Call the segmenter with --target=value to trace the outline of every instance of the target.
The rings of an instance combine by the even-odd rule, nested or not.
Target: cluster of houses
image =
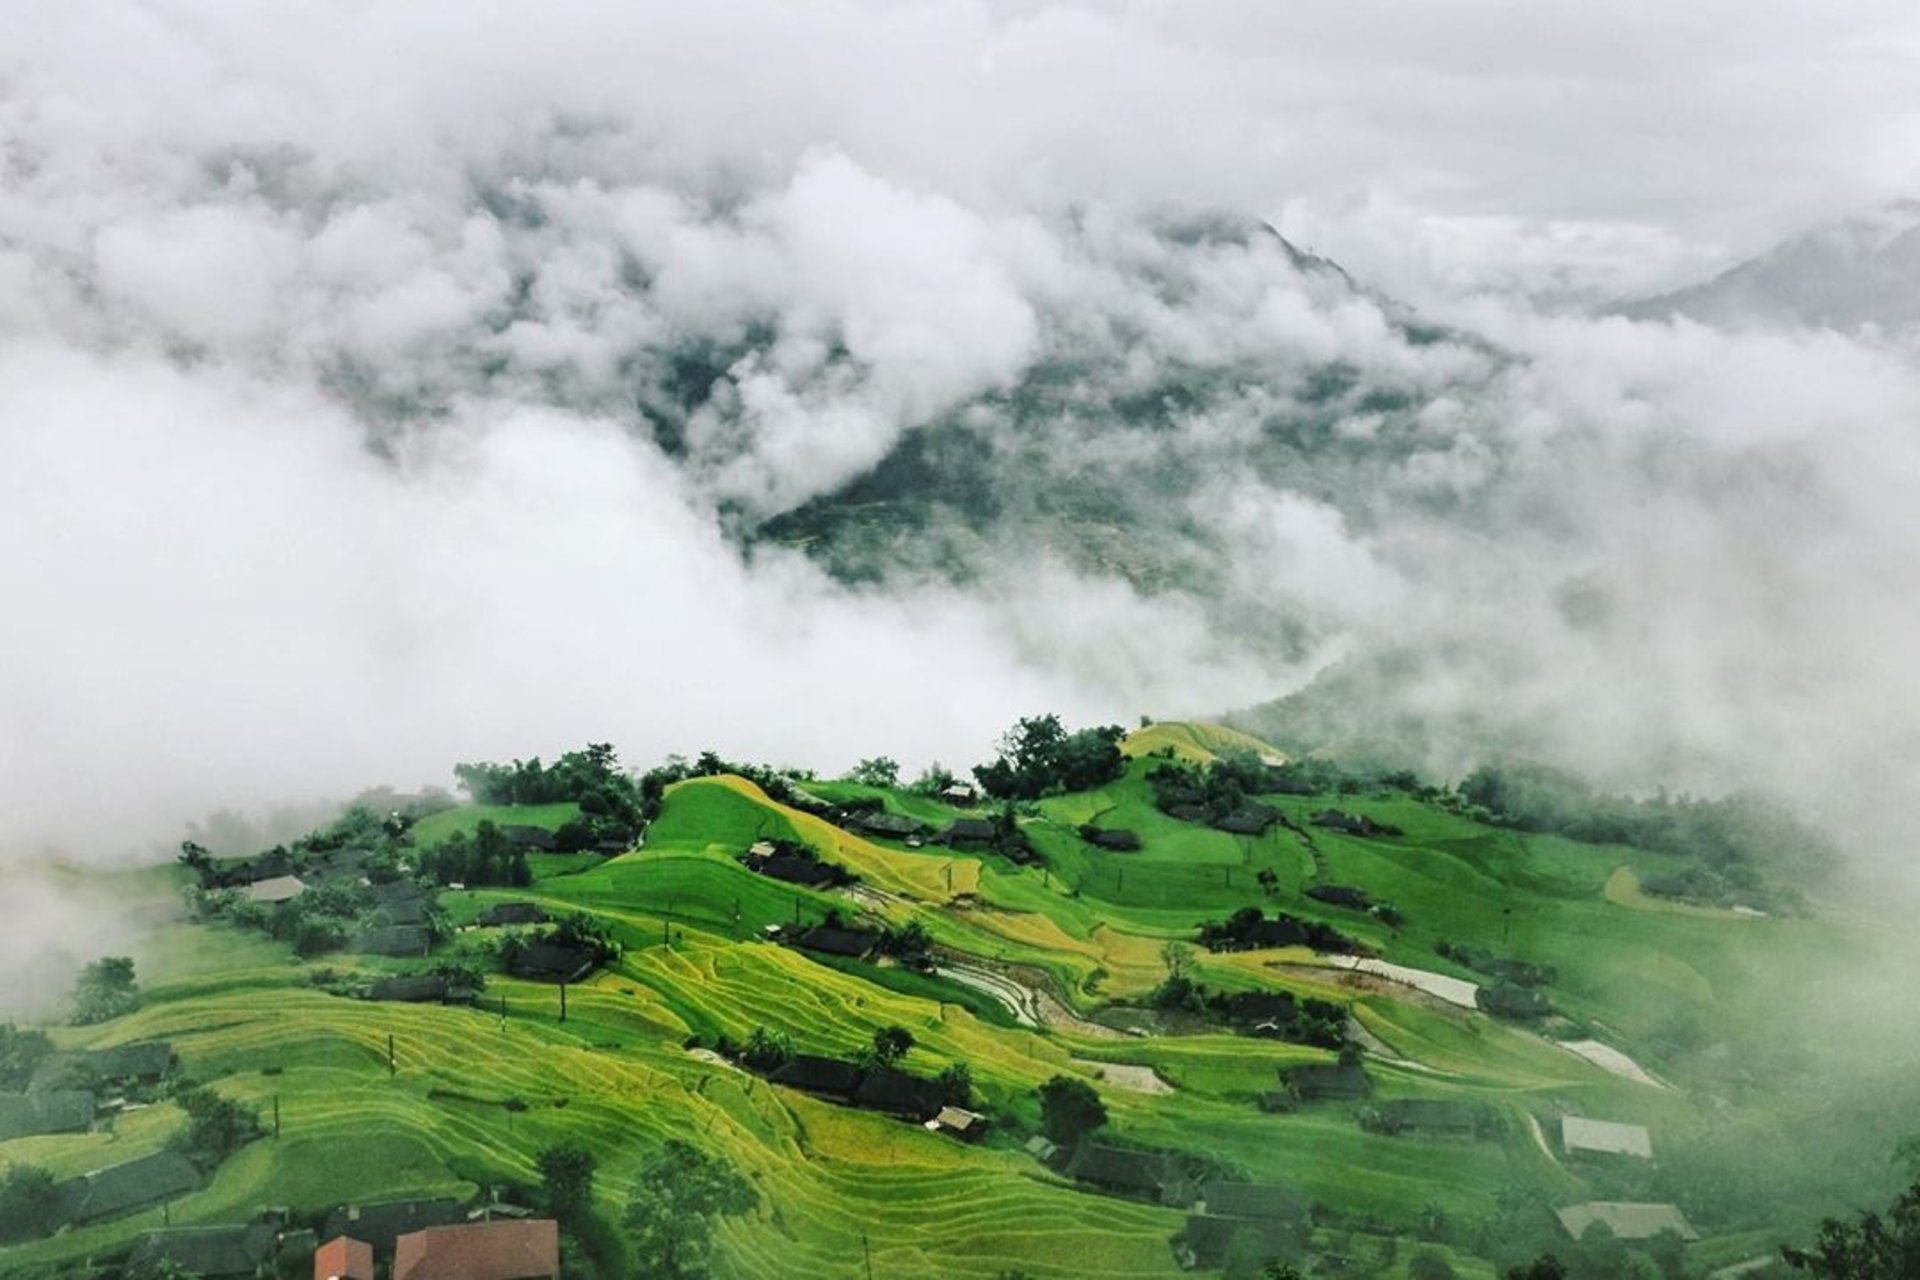
[[[1329,808],[1313,814],[1309,820],[1315,826],[1341,834],[1367,838],[1399,836],[1404,834],[1399,827],[1377,822],[1363,815],[1351,814],[1337,809]]]
[[[766,1075],[773,1083],[843,1104],[881,1112],[969,1142],[983,1138],[988,1128],[988,1118],[949,1102],[946,1090],[939,1081],[918,1077],[890,1066],[865,1064],[821,1055],[794,1054]]]
[[[167,1228],[146,1232],[137,1239],[127,1260],[133,1274],[163,1274],[168,1267],[203,1280],[256,1280],[310,1269],[314,1280],[556,1280],[560,1273],[558,1225],[514,1206],[494,1204],[469,1211],[454,1199],[431,1199],[336,1207],[319,1231],[292,1226],[284,1210],[267,1210],[250,1223]]]

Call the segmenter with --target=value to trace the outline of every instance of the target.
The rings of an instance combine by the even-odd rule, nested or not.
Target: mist
[[[614,741],[633,764],[696,749],[835,771],[868,754],[971,765],[1015,716],[1046,708],[1078,721],[1219,712],[1292,692],[1332,665],[1388,650],[1422,660],[1376,698],[1435,726],[1423,764],[1445,776],[1497,741],[1629,787],[1753,787],[1808,796],[1868,853],[1891,858],[1920,718],[1915,348],[1903,334],[1749,333],[1587,314],[1582,305],[1681,285],[1809,222],[1900,195],[1917,126],[1878,105],[1911,63],[1897,39],[1859,49],[1860,23],[1915,36],[1913,15],[1894,6],[1558,15],[1548,24],[1500,3],[1429,17],[1319,6],[1279,22],[1235,5],[652,6],[575,3],[544,7],[106,5],[34,15],[0,56],[0,595],[0,846],[108,859],[212,810],[447,781],[450,764]],[[960,576],[915,563],[850,586],[803,552],[741,534],[860,480],[915,430],[957,419],[1031,475],[1139,474],[1129,502],[1208,548],[1204,574],[1157,584],[1003,529]],[[1337,458],[1278,472],[1249,464],[1267,422],[1332,365],[1399,407],[1336,406]],[[1212,388],[1164,430],[1107,430],[1106,406],[1177,364]],[[1224,211],[1336,258],[1352,280],[1252,238],[1183,231]],[[1039,371],[1061,369],[1076,405],[1042,425],[1004,410]],[[1165,491],[1151,462],[1174,457],[1190,481]],[[1711,66],[1673,58],[1672,47],[1713,47]],[[685,397],[690,362],[713,394]]]

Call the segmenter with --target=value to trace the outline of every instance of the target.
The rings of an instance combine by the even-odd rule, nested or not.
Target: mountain
[[[1900,201],[1864,215],[1832,222],[1789,240],[1702,283],[1630,304],[1621,310],[1636,318],[1684,317],[1725,328],[1813,327],[1855,332],[1869,327],[1900,332],[1920,325],[1920,201]]]

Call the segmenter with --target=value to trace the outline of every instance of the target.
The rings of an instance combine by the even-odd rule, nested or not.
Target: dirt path
[[[1666,1089],[1671,1087],[1654,1077],[1624,1053],[1596,1040],[1550,1041],[1565,1050],[1612,1074],[1649,1086]]]
[[[1322,958],[1325,966],[1375,975],[1388,981],[1413,987],[1450,1004],[1467,1009],[1477,1009],[1477,984],[1435,972],[1407,967],[1376,959],[1348,956],[1327,956]]]
[[[1536,1118],[1531,1111],[1523,1111],[1523,1116],[1532,1138],[1542,1153],[1550,1163],[1557,1166],[1560,1162],[1553,1152]]]
[[[1099,1078],[1117,1087],[1137,1092],[1156,1095],[1169,1095],[1175,1092],[1174,1087],[1162,1078],[1149,1066],[1073,1058],[1069,1061],[1076,1066],[1094,1073]]]

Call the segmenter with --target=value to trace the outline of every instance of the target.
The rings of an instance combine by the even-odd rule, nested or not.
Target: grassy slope
[[[284,1136],[247,1148],[205,1190],[174,1205],[175,1223],[221,1219],[270,1201],[310,1209],[387,1193],[457,1189],[473,1175],[529,1177],[532,1152],[561,1137],[590,1142],[602,1159],[601,1195],[612,1209],[652,1142],[689,1133],[747,1169],[765,1196],[760,1213],[725,1225],[725,1275],[834,1274],[869,1239],[876,1269],[894,1275],[1169,1275],[1177,1213],[1077,1192],[1003,1144],[975,1151],[886,1119],[821,1103],[688,1057],[684,1037],[779,1027],[803,1050],[850,1053],[889,1023],[913,1030],[917,1071],[967,1060],[987,1103],[1030,1115],[1032,1086],[1079,1061],[1147,1064],[1176,1089],[1161,1097],[1099,1083],[1121,1135],[1228,1158],[1256,1177],[1292,1181],[1327,1202],[1404,1223],[1426,1202],[1472,1218],[1515,1181],[1578,1199],[1583,1185],[1537,1150],[1519,1115],[1559,1107],[1650,1124],[1667,1141],[1706,1123],[1683,1096],[1620,1081],[1528,1033],[1333,971],[1274,970],[1305,952],[1201,957],[1200,976],[1221,985],[1286,987],[1351,1002],[1362,1025],[1424,1070],[1376,1065],[1380,1094],[1457,1097],[1492,1103],[1513,1121],[1500,1142],[1431,1143],[1364,1134],[1346,1105],[1268,1117],[1251,1105],[1285,1064],[1328,1058],[1321,1050],[1221,1035],[1111,1040],[1021,1030],[940,983],[828,964],[757,940],[766,924],[861,908],[846,896],[798,890],[748,874],[733,858],[766,835],[805,840],[888,896],[885,914],[919,913],[945,947],[1046,972],[1076,1002],[1145,991],[1161,978],[1161,942],[1190,934],[1195,921],[1259,899],[1253,873],[1272,867],[1281,885],[1267,905],[1330,920],[1404,963],[1458,973],[1431,949],[1440,936],[1558,965],[1557,1004],[1628,1044],[1679,1017],[1732,1036],[1761,1024],[1768,981],[1840,946],[1839,930],[1817,921],[1710,920],[1630,909],[1604,893],[1615,867],[1650,875],[1668,864],[1657,856],[1494,831],[1395,795],[1339,801],[1407,832],[1392,841],[1314,835],[1335,876],[1398,904],[1409,918],[1401,932],[1299,897],[1314,865],[1299,837],[1279,828],[1253,841],[1176,823],[1151,809],[1138,760],[1125,779],[1098,793],[1047,800],[1027,828],[1047,861],[1041,869],[857,839],[770,800],[740,779],[696,779],[674,789],[642,852],[544,870],[532,889],[448,895],[455,919],[471,918],[485,902],[522,896],[603,915],[630,949],[617,968],[571,990],[569,1022],[560,1025],[553,988],[496,978],[485,1011],[368,1005],[315,992],[283,949],[220,930],[173,928],[142,968],[156,977],[147,1008],[118,1024],[61,1037],[76,1044],[169,1036],[192,1073],[252,1102],[281,1098]],[[122,1118],[114,1133],[0,1143],[0,1156],[73,1173],[157,1148],[180,1122],[169,1106]],[[154,1222],[154,1213],[0,1253],[0,1270],[95,1251]],[[1072,829],[1088,819],[1141,831],[1145,850],[1117,855],[1087,848]],[[921,797],[888,793],[889,805],[934,821],[950,811]],[[437,816],[434,839],[478,818],[473,808]],[[1273,801],[1301,819],[1325,801],[1287,796]],[[518,1116],[499,1104],[511,1096],[532,1104]],[[399,1072],[384,1062],[391,1033]]]

